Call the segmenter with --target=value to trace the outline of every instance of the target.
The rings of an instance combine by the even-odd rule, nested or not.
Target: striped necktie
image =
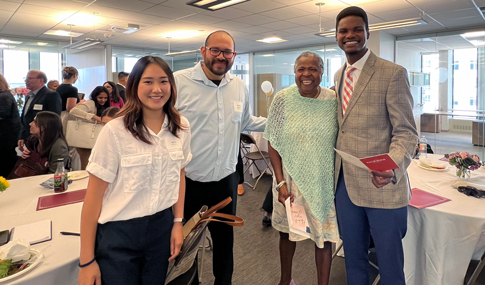
[[[353,91],[353,80],[352,73],[357,69],[354,67],[350,67],[349,65],[349,68],[347,68],[345,80],[344,82],[342,106],[343,114],[344,115],[349,104]]]

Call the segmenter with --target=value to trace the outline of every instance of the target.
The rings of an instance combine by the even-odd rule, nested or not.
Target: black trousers
[[[267,193],[264,201],[262,207],[263,210],[270,214],[272,213],[273,209],[273,199],[272,184],[271,184]]]
[[[172,209],[169,208],[152,215],[123,221],[116,221],[103,224],[98,224],[96,237],[95,254],[97,262],[100,268],[102,280],[102,284],[130,285],[135,284],[151,285],[152,284],[164,284],[169,263],[168,259],[170,256],[170,242],[173,223],[173,216]]]
[[[185,219],[190,219],[194,214],[198,212],[203,205],[207,205],[209,208],[217,204],[228,197],[232,197],[232,202],[217,212],[236,215],[237,193],[237,187],[239,179],[238,173],[234,172],[221,180],[213,182],[202,182],[194,181],[186,177],[186,189],[184,215]],[[222,223],[214,222],[210,222],[208,226],[213,242],[213,272],[215,279],[214,285],[230,285],[232,281],[232,276],[234,267],[233,254],[234,236],[233,227]]]

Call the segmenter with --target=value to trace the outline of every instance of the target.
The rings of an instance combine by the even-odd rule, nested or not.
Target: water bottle
[[[421,136],[421,138],[419,140],[419,157],[423,157],[426,158],[427,156],[427,141],[425,137],[426,136]]]
[[[57,166],[56,171],[54,175],[54,192],[57,193],[64,192],[67,190],[68,184],[68,176],[67,172],[64,167],[64,160],[61,158],[57,160]]]

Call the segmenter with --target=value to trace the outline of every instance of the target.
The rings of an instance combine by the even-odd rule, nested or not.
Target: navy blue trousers
[[[379,271],[381,278],[380,284],[387,285],[405,285],[405,280],[403,268],[404,264],[404,260],[402,244],[402,238],[405,236],[407,228],[407,207],[392,209],[383,209],[360,207],[353,204],[348,195],[342,171],[338,181],[335,200],[340,234],[344,244],[345,260],[347,276],[347,281],[349,285],[369,285],[369,274],[368,251],[371,234],[374,241],[378,261]],[[375,191],[380,191],[377,187]]]
[[[130,285],[137,284],[149,285],[150,284],[164,284],[168,268],[170,253],[170,245],[171,233],[173,225],[173,215],[171,207],[153,215],[124,221],[116,221],[103,224],[98,224],[96,237],[95,256],[101,272],[102,284]]]

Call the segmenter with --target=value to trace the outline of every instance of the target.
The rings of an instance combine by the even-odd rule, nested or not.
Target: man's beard
[[[223,75],[229,71],[232,67],[232,66],[227,59],[221,60],[220,60],[216,58],[211,61],[210,61],[207,59],[204,60],[204,63],[207,68],[214,74],[219,76]],[[223,62],[226,64],[226,68],[222,72],[213,68],[213,64],[217,63],[219,62]]]

